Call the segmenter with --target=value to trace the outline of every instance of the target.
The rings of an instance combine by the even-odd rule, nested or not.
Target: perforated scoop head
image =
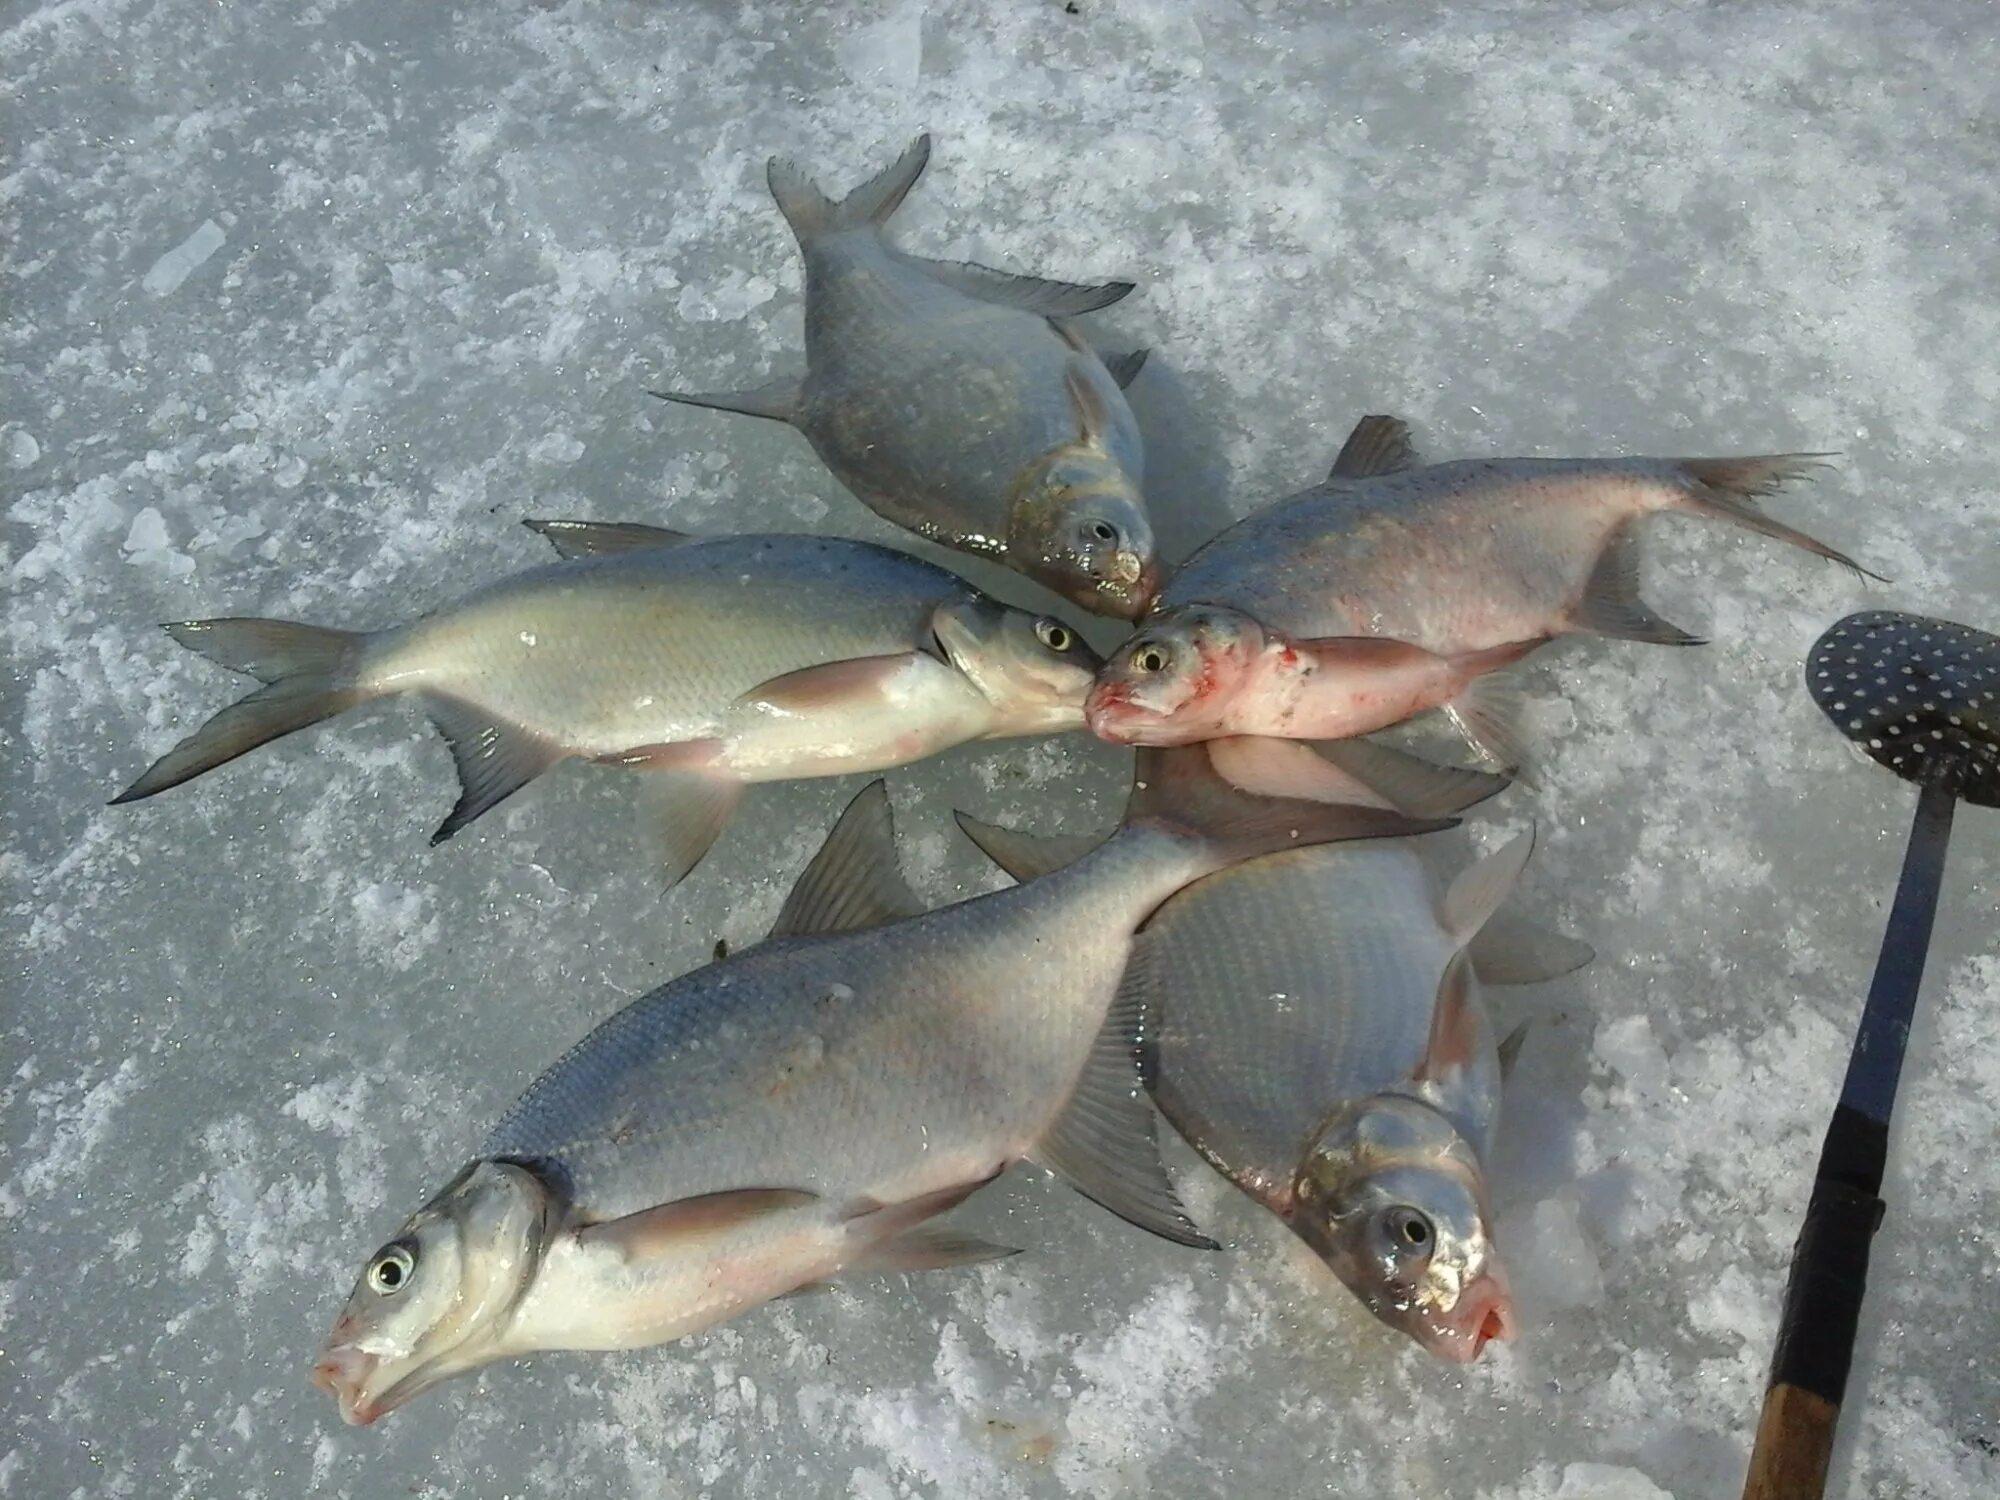
[[[1806,682],[1813,699],[1838,729],[1878,762],[1905,779],[1921,783],[1937,774],[1951,774],[1944,757],[1958,762],[1957,795],[1976,804],[2000,807],[2000,637],[1958,624],[1890,611],[1867,611],[1838,620],[1815,644],[1807,659]]]

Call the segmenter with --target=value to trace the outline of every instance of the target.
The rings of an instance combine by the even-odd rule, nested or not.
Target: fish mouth
[[[1131,550],[1120,550],[1105,565],[1089,569],[1087,576],[1069,595],[1072,602],[1095,613],[1130,621],[1138,619],[1147,612],[1161,585],[1161,570],[1157,559]]]
[[[1433,1353],[1455,1363],[1468,1364],[1478,1359],[1489,1341],[1511,1342],[1519,1331],[1507,1283],[1496,1273],[1487,1273],[1467,1287],[1448,1316],[1429,1321],[1423,1333],[1423,1342]]]
[[[421,1368],[412,1371],[379,1392],[371,1392],[370,1386],[379,1369],[379,1358],[351,1345],[337,1345],[325,1349],[311,1370],[310,1379],[314,1385],[335,1397],[342,1420],[352,1427],[367,1427],[400,1407],[428,1387]]]

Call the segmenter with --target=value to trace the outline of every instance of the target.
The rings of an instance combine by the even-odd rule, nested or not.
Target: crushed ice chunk
[[[12,428],[5,434],[4,445],[5,461],[10,468],[21,469],[30,467],[39,460],[41,452],[40,444],[32,434],[21,428]]]
[[[142,290],[154,297],[164,297],[177,290],[190,274],[210,258],[225,243],[226,235],[213,219],[206,220],[184,241],[158,258],[142,279]]]
[[[534,441],[528,449],[528,456],[533,462],[563,465],[573,463],[580,459],[586,449],[585,443],[566,432],[558,431],[546,434]]]
[[[1669,1064],[1663,1048],[1653,1032],[1649,1019],[1643,1015],[1632,1015],[1605,1022],[1599,1027],[1593,1044],[1599,1059],[1624,1078],[1634,1091],[1643,1096],[1658,1094],[1668,1086]]]
[[[184,576],[195,569],[194,559],[173,547],[163,515],[156,507],[147,506],[135,516],[123,545],[123,549],[131,563],[138,566],[160,569],[171,576]]]
[[[275,467],[272,474],[273,483],[281,490],[291,490],[297,488],[305,479],[307,472],[307,466],[304,460],[294,455],[282,459]]]
[[[1538,1202],[1518,1223],[1511,1224],[1501,1246],[1510,1276],[1520,1294],[1533,1303],[1552,1312],[1592,1306],[1604,1300],[1605,1288],[1600,1261],[1584,1230],[1577,1202],[1561,1193]]]
[[[1639,1470],[1624,1466],[1584,1462],[1567,1464],[1554,1500],[1677,1500],[1672,1492],[1660,1487]]]

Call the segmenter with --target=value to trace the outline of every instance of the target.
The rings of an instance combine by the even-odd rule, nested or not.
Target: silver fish
[[[1031,1154],[1121,1217],[1182,1243],[1212,1246],[1187,1220],[1159,1164],[1138,1070],[1138,1016],[1113,1004],[1136,930],[1163,898],[1203,874],[1281,847],[1431,828],[1390,813],[1248,799],[1221,786],[1191,758],[1165,810],[1135,815],[1090,855],[1058,874],[923,915],[896,868],[888,802],[879,781],[858,796],[794,890],[769,941],[676,979],[605,1021],[526,1091],[464,1170],[368,1261],[314,1369],[350,1422],[367,1423],[456,1372],[538,1350],[640,1347],[678,1338],[845,1270],[951,1266],[1008,1252],[925,1223]]]
[[[1125,985],[1154,1019],[1154,1095],[1170,1122],[1207,1160],[1305,1240],[1375,1315],[1447,1360],[1470,1361],[1488,1339],[1512,1337],[1514,1321],[1505,1273],[1494,1242],[1483,1167],[1496,1124],[1502,1066],[1480,991],[1479,979],[1521,982],[1568,972],[1591,958],[1588,947],[1492,916],[1527,858],[1533,838],[1526,834],[1463,872],[1440,903],[1408,842],[1295,850],[1212,876],[1171,897],[1140,936]]]
[[[665,838],[669,881],[685,876],[728,822],[748,784],[889,768],[977,738],[1055,733],[1081,726],[1080,704],[1097,657],[1067,625],[1000,605],[934,564],[864,542],[804,536],[689,537],[655,527],[579,521],[532,521],[569,560],[509,577],[415,622],[366,634],[258,618],[193,621],[166,627],[180,644],[267,684],[216,715],[156,762],[114,802],[151,797],[279,737],[376,698],[416,693],[455,755],[462,795],[431,841],[441,842],[561,760],[578,758],[651,770]]]
[[[797,237],[805,263],[806,374],[745,391],[703,394],[654,392],[665,399],[785,421],[805,435],[824,462],[858,498],[887,519],[944,545],[993,557],[1089,610],[1131,619],[1143,610],[1159,583],[1155,539],[1141,490],[1144,446],[1120,387],[1136,375],[1144,351],[1105,363],[1065,319],[1110,305],[1133,290],[1130,282],[1078,285],[914,257],[885,243],[881,229],[923,172],[931,146],[923,135],[892,166],[835,203],[792,163],[774,158],[767,169],[771,190]]]
[[[1638,594],[1638,522],[1659,511],[1727,520],[1865,573],[1850,557],[1764,514],[1754,501],[1810,470],[1818,454],[1728,458],[1496,459],[1417,465],[1403,422],[1380,416],[1362,419],[1326,482],[1242,519],[1199,550],[1163,589],[1152,614],[1104,667],[1086,708],[1092,731],[1117,743],[1174,744],[1225,732],[1319,738],[1367,733],[1431,708],[1448,706],[1469,738],[1504,762],[1518,763],[1506,683],[1486,676],[1556,636],[1575,631],[1663,644],[1697,644],[1698,639],[1661,618]]]

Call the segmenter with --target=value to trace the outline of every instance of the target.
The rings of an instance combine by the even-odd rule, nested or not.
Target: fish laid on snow
[[[886,244],[881,229],[922,173],[931,147],[925,135],[889,168],[835,203],[789,161],[771,161],[770,188],[797,237],[805,263],[806,373],[752,390],[714,394],[658,393],[667,399],[780,420],[797,428],[850,491],[885,518],[944,545],[993,557],[1092,611],[1132,619],[1146,607],[1158,583],[1155,541],[1141,490],[1144,447],[1121,388],[1137,373],[1143,353],[1103,362],[1066,319],[1110,305],[1133,290],[1130,282],[1078,285],[912,256]]]
[[[1637,595],[1638,523],[1656,511],[1727,520],[1861,571],[1853,559],[1764,514],[1753,502],[1813,467],[1815,455],[1708,458],[1499,459],[1416,465],[1401,421],[1371,416],[1359,424],[1326,483],[1242,519],[1198,551],[1162,591],[1152,615],[1102,670],[1086,709],[1092,731],[1119,744],[1177,744],[1229,733],[1324,739],[1366,733],[1432,708],[1447,706],[1472,741],[1505,762],[1516,762],[1505,680],[1489,676],[1555,636],[1578,631],[1660,644],[1699,644],[1697,638],[1665,621]]]
[[[1396,835],[1428,827],[1390,813],[1243,798],[1200,772],[1195,790],[1133,817],[1090,855],[1057,874],[923,915],[897,870],[887,799],[878,781],[857,797],[789,898],[769,941],[674,980],[605,1021],[530,1087],[463,1171],[369,1260],[321,1353],[315,1374],[351,1422],[366,1423],[454,1373],[537,1350],[631,1348],[673,1340],[844,1270],[939,1268],[1008,1252],[926,1224],[1019,1160],[1032,1155],[1127,1220],[1184,1243],[1209,1245],[1183,1214],[1155,1154],[1151,1111],[1139,1089],[1137,1012],[1114,1005],[1136,928],[1173,891],[1220,868],[1279,849],[1339,838]]]
[[[1210,1163],[1299,1234],[1375,1315],[1447,1360],[1472,1360],[1487,1340],[1513,1334],[1508,1284],[1493,1238],[1483,1167],[1496,1122],[1501,1065],[1478,982],[1526,982],[1570,971],[1591,958],[1588,947],[1493,915],[1530,852],[1526,835],[1463,872],[1439,903],[1414,848],[1402,841],[1293,850],[1213,875],[1170,897],[1138,937],[1120,998],[1147,1015],[1153,1094],[1169,1121]],[[988,828],[980,840],[1010,870],[1036,869],[1066,853],[1056,842]]]
[[[416,693],[453,750],[463,791],[432,842],[441,842],[556,763],[573,757],[651,770],[668,846],[669,879],[678,880],[703,856],[750,783],[884,769],[978,738],[1054,733],[1081,727],[1081,702],[1098,659],[1068,626],[998,604],[936,565],[864,542],[803,536],[686,537],[660,528],[580,521],[531,522],[570,560],[512,576],[412,623],[365,634],[257,618],[196,621],[167,627],[179,643],[267,684],[216,715],[147,770],[116,802],[152,796],[282,736],[372,699]]]

